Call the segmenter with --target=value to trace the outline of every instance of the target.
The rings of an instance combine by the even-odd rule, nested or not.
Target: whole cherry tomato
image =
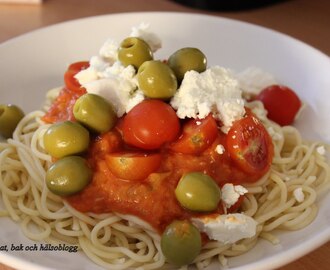
[[[282,126],[292,124],[302,104],[299,98],[292,89],[285,86],[279,85],[273,85],[264,89],[257,95],[256,99],[261,101],[264,105],[265,108],[268,112],[267,117]]]
[[[53,123],[61,121],[70,120],[75,120],[73,113],[73,107],[76,101],[82,94],[86,93],[86,91],[79,83],[74,77],[79,71],[88,67],[89,63],[85,61],[80,61],[82,62],[77,62],[70,65],[65,73],[64,77],[65,87],[61,91],[47,112],[42,119],[47,123]]]
[[[89,67],[89,63],[86,61],[82,61],[80,62],[76,62],[71,64],[68,68],[64,75],[64,79],[65,85],[68,89],[74,92],[83,94],[85,91],[85,89],[81,87],[80,83],[78,81],[74,76],[80,71]]]
[[[143,149],[157,149],[166,143],[175,140],[178,136],[180,129],[180,122],[175,112],[170,105],[160,100],[150,99],[141,102],[130,111],[127,114],[124,118],[121,126],[124,140],[127,144]]]

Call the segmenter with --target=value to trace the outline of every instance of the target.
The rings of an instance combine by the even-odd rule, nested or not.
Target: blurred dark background
[[[214,11],[218,10],[231,11],[258,8],[274,4],[281,2],[287,1],[289,0],[173,0],[173,1],[190,7]],[[316,0],[312,0],[310,1],[314,1]]]

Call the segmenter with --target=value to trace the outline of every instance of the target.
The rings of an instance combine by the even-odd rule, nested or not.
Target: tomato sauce
[[[201,171],[213,177],[218,183],[220,187],[227,182],[234,183],[241,183],[252,177],[247,175],[239,170],[230,160],[229,156],[223,152],[222,156],[215,151],[216,144],[222,143],[226,136],[220,135],[216,140],[202,155],[196,156],[170,152],[165,146],[161,151],[162,163],[158,170],[150,175],[142,181],[130,181],[117,178],[111,171],[107,163],[105,156],[109,153],[116,151],[121,148],[122,144],[117,133],[112,131],[96,140],[92,145],[88,155],[88,159],[94,171],[94,176],[91,184],[78,194],[67,198],[68,202],[79,211],[100,213],[115,212],[134,215],[139,217],[146,221],[159,231],[163,231],[168,224],[175,219],[182,219],[199,215],[182,208],[176,200],[174,191],[182,175],[187,172],[197,171]],[[221,205],[216,212],[223,213]],[[254,175],[251,180],[256,180],[258,176]]]
[[[67,88],[63,88],[60,92],[57,98],[56,98],[47,112],[43,117],[42,120],[47,123],[53,123],[61,121],[70,120],[74,120],[73,109],[75,102],[80,96],[86,92],[86,91],[82,90],[81,92],[76,92],[72,91]]]
[[[247,182],[253,182],[260,178],[264,172],[248,174],[241,170],[231,158],[226,148],[226,135],[219,131],[214,141],[200,154],[185,154],[174,152],[166,145],[156,151],[162,158],[158,169],[150,174],[147,178],[140,181],[127,180],[116,177],[111,170],[106,157],[111,153],[131,151],[123,142],[122,136],[118,130],[120,122],[115,129],[92,139],[90,147],[86,157],[94,172],[92,181],[81,193],[65,198],[74,208],[82,212],[106,213],[111,212],[134,215],[146,221],[160,232],[175,219],[183,219],[199,215],[181,207],[176,199],[174,191],[183,173],[198,171],[209,175],[217,182],[220,187],[229,182],[236,184]],[[42,120],[49,123],[73,119],[72,108],[75,101],[82,93],[73,92],[64,88]],[[216,150],[217,145],[225,146],[225,151],[220,155]],[[218,208],[214,213],[224,213],[221,202]],[[240,207],[238,203],[234,208]],[[233,211],[238,209],[229,209]]]

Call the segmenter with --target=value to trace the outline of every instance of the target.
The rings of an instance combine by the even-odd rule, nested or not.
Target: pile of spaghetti
[[[57,89],[49,92],[46,109],[29,113],[19,123],[10,139],[0,143],[0,188],[4,209],[0,211],[2,217],[9,217],[20,225],[22,231],[29,239],[55,244],[64,243],[78,247],[88,257],[97,264],[107,269],[121,269],[131,268],[156,269],[169,266],[161,248],[161,235],[157,229],[137,216],[108,211],[104,213],[78,210],[64,198],[50,192],[45,183],[46,172],[55,160],[44,150],[43,137],[50,125],[43,121],[46,111],[61,89]],[[330,169],[326,156],[329,147],[323,143],[304,141],[300,133],[295,127],[287,125],[281,126],[268,119],[263,103],[259,101],[252,101],[245,104],[262,122],[272,139],[274,153],[270,168],[258,181],[242,184],[247,191],[239,207],[236,211],[253,218],[257,224],[256,233],[253,237],[242,239],[234,243],[225,243],[214,240],[205,240],[200,253],[192,262],[199,268],[207,267],[215,258],[225,265],[228,257],[237,256],[250,250],[257,242],[259,238],[264,238],[275,244],[279,242],[273,232],[277,230],[296,230],[306,227],[314,220],[318,212],[317,201],[330,187]]]

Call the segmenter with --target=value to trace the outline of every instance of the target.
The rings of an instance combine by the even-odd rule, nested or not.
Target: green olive
[[[200,172],[191,172],[183,175],[178,184],[175,190],[175,194],[177,199],[182,206],[192,211],[196,211],[205,212],[212,211],[216,209],[221,198],[221,194],[220,189],[216,182],[209,176]]]
[[[169,262],[178,266],[186,265],[192,263],[193,261],[201,251],[201,237],[200,233],[196,227],[187,221],[181,221],[177,220],[168,225],[163,233],[161,239],[161,248],[163,253],[165,257]]]
[[[73,108],[74,117],[82,124],[94,132],[103,133],[113,128],[116,122],[117,118],[116,114],[111,104],[101,96],[94,94],[85,94],[78,98]]]
[[[144,95],[150,98],[154,98],[167,99],[172,97],[175,93],[177,89],[177,80],[173,71],[168,65],[160,61],[153,60],[145,62],[141,65],[138,71],[138,75],[137,75],[139,87],[143,91]]]
[[[89,134],[88,130],[78,123],[69,121],[65,121],[63,122],[55,123],[49,127],[44,135],[43,139],[44,145],[45,150],[52,156],[56,158],[61,158],[65,156],[77,154],[81,153],[87,150],[89,143]]]
[[[88,184],[89,184],[92,178],[92,171],[84,158],[77,156],[68,156],[70,157],[65,157],[52,164],[46,173],[46,184],[48,188],[52,193],[62,196],[66,196],[74,194],[80,191]]]
[[[182,81],[183,78],[186,72],[192,70],[196,71],[200,73],[206,70],[207,62],[206,56],[199,50],[200,49],[187,47],[178,50],[171,55],[168,60],[168,64],[173,70],[178,79],[178,81]]]
[[[3,137],[8,138],[12,137],[12,135],[16,127],[20,120],[24,117],[24,113],[23,112],[20,108],[15,105],[10,104],[4,105],[0,104],[0,133]]]
[[[143,40],[139,38],[135,37],[128,37],[121,42],[118,52],[118,58],[121,63],[125,66],[131,65],[138,69],[142,63],[153,59],[153,55],[151,50],[148,44]]]

